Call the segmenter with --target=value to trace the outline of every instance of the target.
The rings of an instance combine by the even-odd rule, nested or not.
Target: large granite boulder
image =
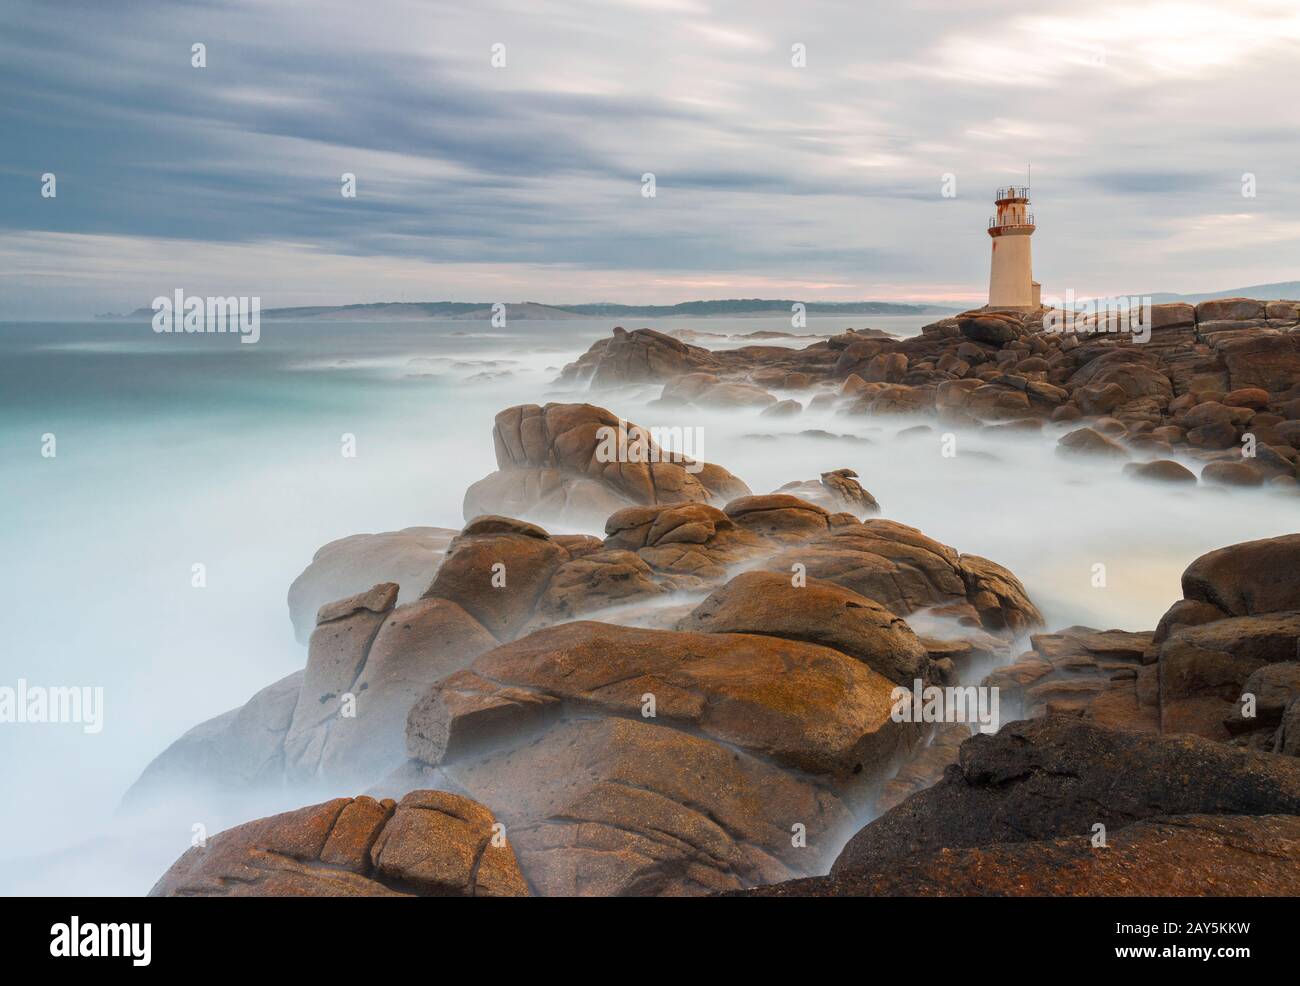
[[[529,890],[503,830],[486,808],[466,798],[442,791],[420,790],[409,793],[398,803],[366,797],[342,798],[249,822],[214,836],[208,844],[191,848],[173,864],[149,892],[154,897],[225,896],[229,897],[370,896],[529,896]]]
[[[772,552],[776,546],[743,526],[722,510],[701,503],[677,506],[625,508],[610,516],[605,525],[607,548],[634,552],[657,572],[695,581],[700,587],[723,580],[732,568]]]
[[[689,344],[664,333],[649,329],[641,329],[630,332],[616,326],[611,337],[599,340],[578,360],[564,367],[560,377],[560,383],[587,383],[596,388],[636,382],[662,382],[677,375],[716,368],[717,364],[714,355],[702,347]]]
[[[542,630],[482,655],[468,667],[436,683],[410,712],[407,735],[410,753],[436,767],[518,739],[545,721],[575,714],[647,718],[700,735],[848,789],[871,776],[915,740],[912,728],[891,718],[893,684],[863,662],[833,648],[772,635],[662,631],[579,621]],[[644,716],[647,695],[654,697],[654,716]]]
[[[950,767],[940,783],[909,798],[861,830],[849,841],[831,869],[837,875],[894,865],[915,854],[1091,835],[1099,823],[1110,836],[1139,821],[1165,815],[1300,815],[1300,760],[1241,750],[1195,736],[1164,737],[1107,729],[1072,717],[1054,716],[1006,724],[996,735],[976,735],[961,746],[958,765]]]
[[[833,583],[811,580],[796,582],[782,573],[755,571],[739,575],[714,592],[679,624],[680,629],[719,633],[762,634],[829,646],[858,660],[889,680],[910,688],[915,680],[929,678],[927,650],[906,622],[876,602]]]
[[[492,805],[509,827],[525,873],[540,894],[702,893],[817,872],[847,833],[845,826],[923,737],[923,726],[892,717],[894,684],[857,658],[833,647],[770,634],[661,631],[576,621],[540,631],[484,654],[467,668],[434,685],[408,716],[408,745],[416,763],[387,782],[396,790],[430,770],[471,797]],[[861,642],[846,628],[839,637],[851,647]]]
[[[520,405],[498,413],[493,432],[498,470],[468,488],[464,506],[466,520],[482,514],[498,514],[585,529],[597,529],[611,513],[630,505],[709,503],[717,505],[749,492],[744,483],[724,469],[661,448],[654,440],[651,430],[626,422],[607,410],[587,404]]]
[[[1227,546],[1202,556],[1190,564],[1182,576],[1183,597],[1163,617],[1152,640],[1159,677],[1159,705],[1163,731],[1183,731],[1222,740],[1249,732],[1238,722],[1230,732],[1226,723],[1240,717],[1246,680],[1269,665],[1298,660],[1300,651],[1300,535],[1288,535]],[[1263,734],[1243,739],[1263,749],[1273,745],[1273,723],[1256,722]]]
[[[1260,388],[1270,393],[1283,393],[1300,381],[1300,333],[1293,331],[1285,333],[1266,330],[1255,333],[1243,333],[1217,341],[1214,348],[1227,369],[1230,384],[1233,389],[1246,388]]]
[[[1195,560],[1182,575],[1182,587],[1186,599],[1199,601],[1216,607],[1226,615],[1243,616],[1265,613],[1300,610],[1300,533],[1279,537],[1240,543],[1213,551]]]
[[[763,566],[766,570],[790,573],[798,566],[810,577],[832,582],[878,602],[891,612],[904,617],[918,610],[935,610],[970,625],[1014,635],[1042,625],[1042,617],[1015,576],[1000,565],[975,555],[965,555],[928,537],[917,529],[889,520],[871,519],[863,522],[830,526],[823,532],[770,558]]]

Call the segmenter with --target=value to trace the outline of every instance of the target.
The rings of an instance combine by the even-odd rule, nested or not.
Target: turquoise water
[[[703,428],[703,458],[721,463],[761,493],[844,465],[855,469],[889,515],[964,551],[986,555],[1010,567],[1024,582],[1054,628],[1074,623],[1148,629],[1179,594],[1178,576],[1195,556],[1219,545],[1296,530],[1296,500],[1266,493],[1165,490],[1122,480],[1116,467],[1080,467],[1054,456],[1054,436],[961,435],[956,459],[940,456],[937,434],[895,438],[912,421],[813,414],[775,421],[754,411],[666,412],[650,404],[661,388],[637,385],[612,393],[563,392],[552,383],[561,367],[610,330],[607,320],[515,323],[505,330],[468,322],[263,323],[261,343],[243,346],[232,336],[157,336],[146,323],[0,324],[0,557],[0,597],[5,599],[0,683],[104,688],[103,732],[89,736],[77,724],[0,724],[0,764],[11,810],[0,813],[0,892],[141,893],[188,844],[193,821],[216,831],[243,818],[163,819],[147,837],[112,820],[117,801],[150,759],[190,726],[245,702],[256,690],[303,666],[306,651],[293,640],[285,591],[321,544],[349,534],[424,525],[460,527],[463,490],[494,469],[492,416],[514,403],[591,399],[640,424]],[[789,329],[785,318],[633,322],[717,333]],[[834,332],[853,324],[913,333],[929,318],[811,319],[807,331]],[[1095,589],[1091,572],[1098,561],[1108,566],[1108,586]],[[851,439],[810,438],[797,432],[816,427]],[[45,434],[56,436],[57,457],[40,455]],[[344,434],[355,435],[356,458],[340,454]],[[206,566],[206,588],[191,585],[195,563]],[[305,803],[287,791],[284,806]]]
[[[491,435],[493,415],[510,404],[544,400],[559,369],[612,327],[606,321],[517,322],[504,330],[473,322],[287,323],[267,320],[256,346],[226,335],[156,336],[147,323],[0,323],[0,494],[5,510],[0,535],[0,590],[6,599],[0,684],[104,687],[105,728],[89,736],[76,724],[0,724],[0,756],[7,788],[38,808],[0,815],[0,856],[35,856],[95,839],[123,793],[150,759],[192,725],[246,701],[257,689],[302,666],[306,653],[293,639],[285,602],[286,589],[321,544],[349,534],[424,525],[460,527],[463,490],[495,468]],[[707,331],[789,329],[786,319],[710,320]],[[863,321],[814,320],[827,333]],[[194,564],[206,566],[206,588],[191,586]],[[343,435],[355,435],[356,458],[341,455]],[[40,455],[47,433],[55,436],[55,458]],[[672,319],[660,328],[688,327]]]

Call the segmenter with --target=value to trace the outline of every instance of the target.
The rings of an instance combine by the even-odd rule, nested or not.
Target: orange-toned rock
[[[189,849],[150,890],[150,896],[529,896],[529,891],[509,843],[498,838],[492,813],[465,797],[438,791],[413,791],[400,802],[342,798],[239,825],[212,838],[207,846]]]

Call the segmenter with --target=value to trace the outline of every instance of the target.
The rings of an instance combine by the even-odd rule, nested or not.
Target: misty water
[[[655,408],[659,385],[596,393],[555,385],[559,369],[608,332],[612,321],[517,322],[505,329],[466,321],[389,323],[263,322],[261,343],[243,346],[234,336],[159,336],[142,323],[0,324],[0,490],[3,494],[0,588],[6,601],[0,683],[104,688],[103,729],[88,735],[80,724],[0,724],[0,759],[9,805],[0,818],[0,893],[142,893],[190,843],[195,823],[212,833],[253,816],[247,804],[195,819],[183,799],[154,817],[124,819],[114,814],[122,794],[150,760],[191,726],[245,702],[258,689],[303,666],[306,649],[295,642],[284,598],[289,585],[323,543],[350,534],[423,526],[461,527],[463,490],[495,468],[491,431],[494,414],[512,403],[589,400],[642,425],[702,429],[701,458],[724,465],[760,493],[840,467],[854,468],[890,518],[912,525],[944,543],[1006,564],[1024,583],[1052,629],[1076,624],[1149,630],[1179,593],[1179,574],[1194,557],[1217,546],[1296,531],[1295,499],[1266,491],[1176,490],[1127,480],[1113,463],[1082,465],[1055,456],[1055,428],[1021,437],[958,431],[955,457],[941,455],[942,428],[898,437],[919,420],[806,413],[791,419],[762,418],[757,410],[697,412]],[[723,334],[790,329],[785,317],[626,322]],[[812,318],[804,332],[829,335],[854,325],[911,334],[933,318]],[[288,791],[255,807],[261,814],[307,803],[300,792]],[[192,586],[195,564],[205,566],[206,587]],[[345,434],[355,437],[356,457],[341,454]],[[700,339],[708,347],[740,345],[742,340]],[[54,435],[56,456],[41,456],[46,435]],[[1098,565],[1105,565],[1105,586],[1094,585]]]

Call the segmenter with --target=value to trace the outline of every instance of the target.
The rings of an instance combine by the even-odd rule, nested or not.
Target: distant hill
[[[1300,299],[1300,281],[1292,281],[1249,286],[1208,293],[1185,294],[1163,293],[1150,293],[1152,303],[1186,302],[1192,303],[1223,298],[1242,297],[1258,300],[1287,300]]]
[[[713,301],[691,301],[668,306],[633,306],[610,303],[603,303],[563,306],[563,310],[576,314],[605,317],[633,316],[638,317],[670,317],[681,316],[702,317],[789,314],[797,300],[733,299]],[[836,303],[803,301],[807,315],[913,315],[942,314],[963,309],[936,305],[865,301]]]
[[[682,316],[697,318],[790,314],[795,300],[735,299],[716,301],[693,301],[667,306],[640,306],[605,303],[553,306],[530,302],[505,304],[507,320],[553,320],[583,318],[661,318]],[[260,316],[265,319],[357,321],[368,320],[402,321],[440,319],[486,321],[493,316],[493,302],[388,302],[337,306],[309,306],[263,309]],[[963,309],[938,305],[864,301],[840,303],[822,302],[803,302],[807,315],[943,315]],[[103,314],[94,317],[109,320],[152,318],[153,308],[144,307],[127,315]]]

